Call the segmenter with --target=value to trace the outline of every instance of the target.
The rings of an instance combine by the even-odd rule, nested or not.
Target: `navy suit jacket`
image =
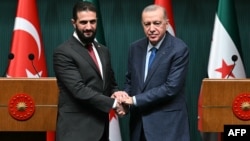
[[[98,53],[102,64],[103,74],[103,79],[101,76],[94,62],[88,53],[87,48],[84,47],[78,40],[72,37],[70,39],[55,49],[53,56],[54,69],[59,89],[60,90],[58,108],[58,117],[57,122],[56,137],[57,141],[99,141],[105,130],[108,138],[109,112],[112,108],[115,99],[110,98],[112,93],[118,90],[115,80],[111,65],[110,54],[107,48],[100,44],[94,41],[94,44]]]
[[[131,107],[130,121],[131,141],[138,141],[140,136],[141,130],[143,128],[147,141],[189,141],[189,130],[188,115],[184,92],[184,88],[185,80],[188,68],[189,51],[185,43],[181,40],[172,36],[167,32],[159,49],[148,73],[146,80],[144,81],[144,74],[147,48],[148,44],[148,39],[144,38],[133,43],[131,45],[129,49],[128,66],[128,71],[126,75],[125,91],[129,93],[130,96],[135,96],[137,105]]]

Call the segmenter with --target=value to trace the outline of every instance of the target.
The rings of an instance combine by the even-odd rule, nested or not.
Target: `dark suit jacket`
[[[57,80],[58,85],[60,92],[59,96],[58,113],[56,134],[57,141],[98,141],[104,132],[104,130],[108,131],[109,119],[108,115],[110,110],[113,106],[114,100],[110,98],[112,93],[118,90],[117,87],[111,65],[110,55],[108,49],[102,45],[95,42],[94,43],[100,58],[102,64],[103,74],[103,80],[97,68],[92,59],[88,53],[87,49],[77,40],[73,36],[70,39],[55,49],[53,57],[54,69]]]
[[[130,122],[131,141],[139,141],[140,131],[143,128],[147,141],[189,141],[189,129],[188,116],[184,92],[184,85],[188,67],[189,53],[188,49],[185,43],[179,39],[172,36],[166,31],[166,35],[159,49],[148,73],[146,80],[144,81],[144,73],[148,40],[146,37],[133,43],[132,44],[129,50],[128,71],[126,75],[126,79],[125,90],[132,96],[136,96],[137,106],[131,106]]]

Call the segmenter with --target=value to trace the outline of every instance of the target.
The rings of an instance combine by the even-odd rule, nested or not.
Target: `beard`
[[[89,30],[86,32],[92,32],[92,35],[88,37],[87,38],[84,34],[85,31],[80,31],[78,28],[78,27],[75,28],[76,32],[76,33],[81,42],[85,44],[88,44],[93,42],[95,38],[96,32],[95,30]]]

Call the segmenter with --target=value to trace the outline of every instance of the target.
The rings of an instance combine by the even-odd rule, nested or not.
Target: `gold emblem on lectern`
[[[247,111],[250,110],[250,103],[248,102],[243,102],[241,105],[241,107],[243,111]]]
[[[9,106],[8,104],[9,113],[11,116],[17,120],[29,120],[27,119],[31,118],[35,111],[35,104],[32,98],[27,94],[15,94],[9,101]]]
[[[25,110],[27,107],[25,102],[19,102],[16,107],[18,111],[25,111]]]
[[[250,120],[250,93],[242,93],[235,97],[235,98],[232,105],[232,110],[235,116],[240,119],[243,120]]]

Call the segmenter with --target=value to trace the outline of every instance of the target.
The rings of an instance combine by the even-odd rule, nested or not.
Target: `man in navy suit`
[[[125,91],[131,96],[123,100],[125,103],[130,104],[130,131],[131,141],[190,141],[189,126],[187,107],[184,92],[184,86],[188,68],[189,56],[189,51],[187,45],[181,40],[171,35],[167,31],[168,21],[166,13],[164,8],[156,5],[150,5],[145,8],[142,13],[142,24],[146,37],[132,43],[129,49],[128,62],[128,70],[126,76]],[[153,60],[150,54],[154,55]]]
[[[96,9],[92,3],[84,1],[79,1],[73,8],[73,14],[72,23],[75,31],[71,37],[65,42],[55,49],[53,56],[53,63],[60,94],[59,93],[58,114],[56,132],[56,141],[109,141],[109,113],[111,109],[116,109],[117,114],[121,115],[121,116],[125,114],[125,109],[120,103],[120,102],[110,97],[114,93],[119,93],[118,90],[111,64],[110,55],[108,48],[94,41],[96,31],[97,21]]]

